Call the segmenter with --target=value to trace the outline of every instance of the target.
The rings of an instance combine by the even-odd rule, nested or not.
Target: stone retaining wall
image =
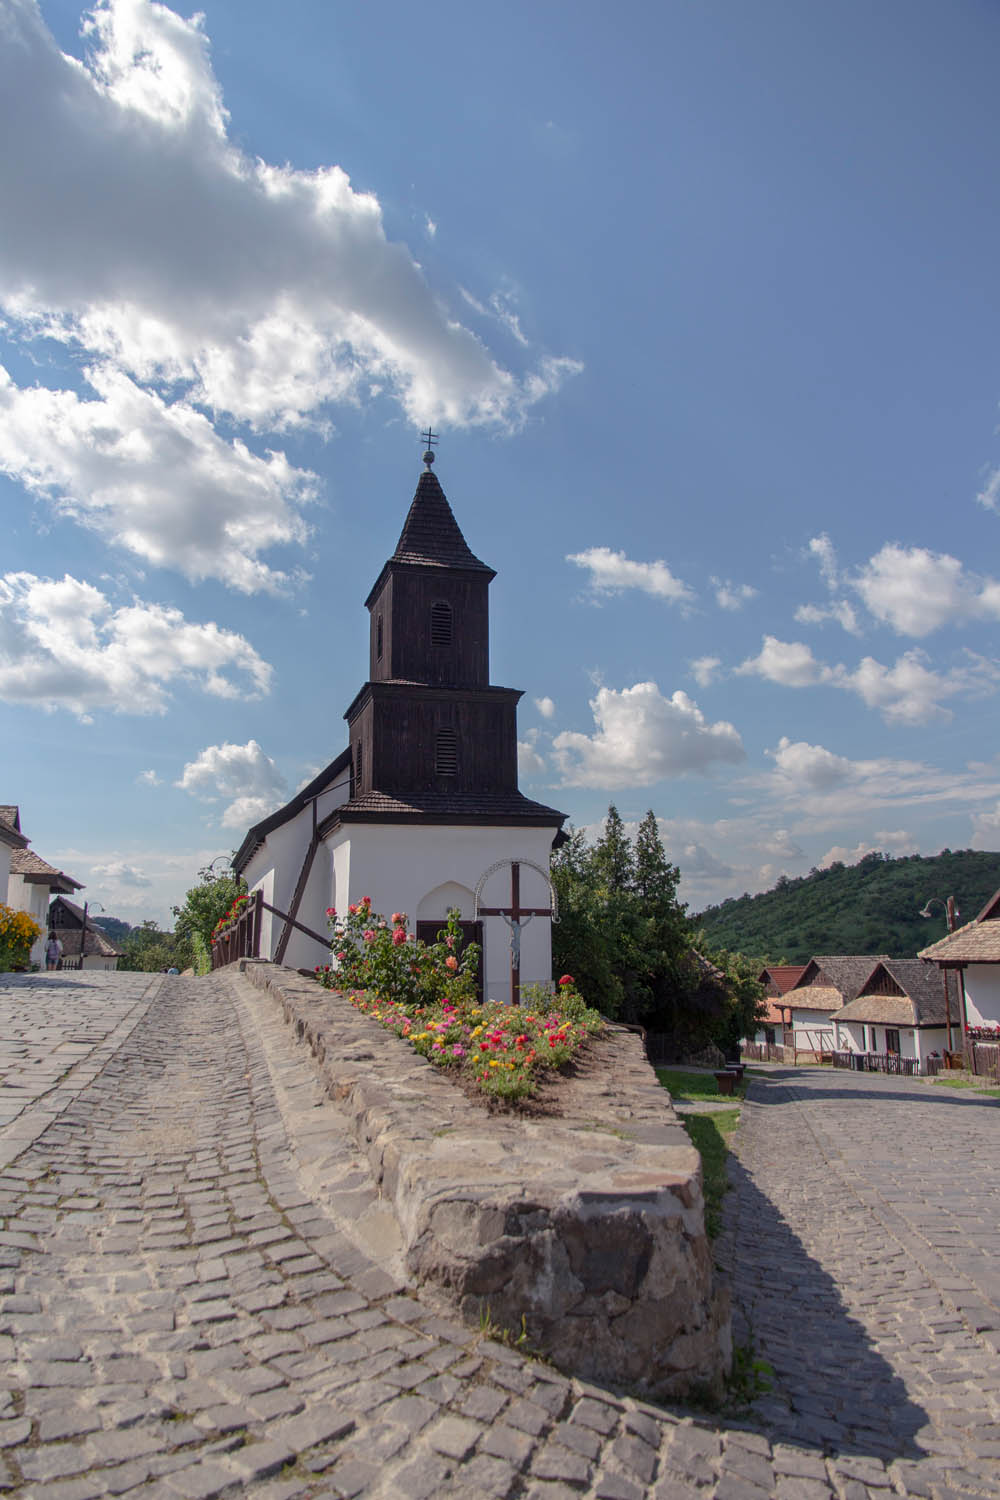
[[[296,972],[263,962],[241,961],[240,968],[252,984],[271,990],[300,1039],[311,1046],[330,1092],[347,1114],[382,1194],[392,1204],[401,1229],[406,1263],[413,1278],[447,1293],[472,1323],[488,1315],[494,1326],[528,1334],[529,1345],[565,1371],[661,1399],[676,1398],[697,1387],[719,1390],[731,1356],[728,1291],[714,1284],[711,1250],[705,1234],[700,1159],[643,1054],[640,1037],[619,1026],[596,1044],[600,1064],[560,1083],[560,1117],[487,1113],[409,1046],[337,995]]]

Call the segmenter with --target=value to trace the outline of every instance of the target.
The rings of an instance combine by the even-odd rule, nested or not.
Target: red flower
[[[393,945],[398,946],[404,944],[407,940],[407,934],[404,927],[396,927],[393,934]]]
[[[559,980],[558,982],[560,986],[564,986],[573,985],[575,982],[573,976],[565,973]]]

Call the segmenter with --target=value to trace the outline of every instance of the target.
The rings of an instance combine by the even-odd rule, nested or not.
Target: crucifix
[[[520,863],[513,860],[510,864],[511,872],[511,898],[509,907],[486,907],[477,905],[477,915],[502,917],[510,930],[511,974],[511,1005],[520,1005],[520,945],[522,928],[536,916],[554,916],[551,905],[544,908],[534,908],[522,907],[520,903]]]
[[[438,441],[438,437],[429,426],[426,432],[422,433],[422,439],[425,444],[425,451],[423,456],[423,460],[428,467],[433,464],[435,456],[433,450],[435,445]]]

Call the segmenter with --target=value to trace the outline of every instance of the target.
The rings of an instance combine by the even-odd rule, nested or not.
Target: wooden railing
[[[241,959],[261,957],[260,949],[262,914],[267,911],[285,923],[288,929],[295,928],[328,948],[330,942],[329,935],[320,934],[264,900],[262,891],[256,890],[250,896],[246,905],[232,922],[211,940],[212,971]]]

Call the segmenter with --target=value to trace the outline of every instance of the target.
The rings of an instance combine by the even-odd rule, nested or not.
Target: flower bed
[[[26,969],[30,962],[30,951],[33,943],[42,934],[42,927],[27,913],[0,903],[0,971]]]
[[[1000,1043],[1000,1026],[967,1025],[965,1029],[967,1038],[973,1042]]]
[[[496,1099],[513,1100],[532,1096],[544,1071],[564,1066],[588,1039],[603,1029],[602,1017],[587,1007],[569,974],[561,977],[555,997],[541,986],[526,987],[520,1008],[476,1000],[479,949],[473,943],[462,949],[457,912],[452,911],[435,944],[423,944],[407,931],[406,913],[393,913],[390,923],[373,913],[367,897],[340,920],[332,907],[327,914],[334,931],[335,966],[316,967],[316,977],[325,987],[345,992],[356,1007],[405,1040],[434,1065],[451,1070],[461,1082]]]

